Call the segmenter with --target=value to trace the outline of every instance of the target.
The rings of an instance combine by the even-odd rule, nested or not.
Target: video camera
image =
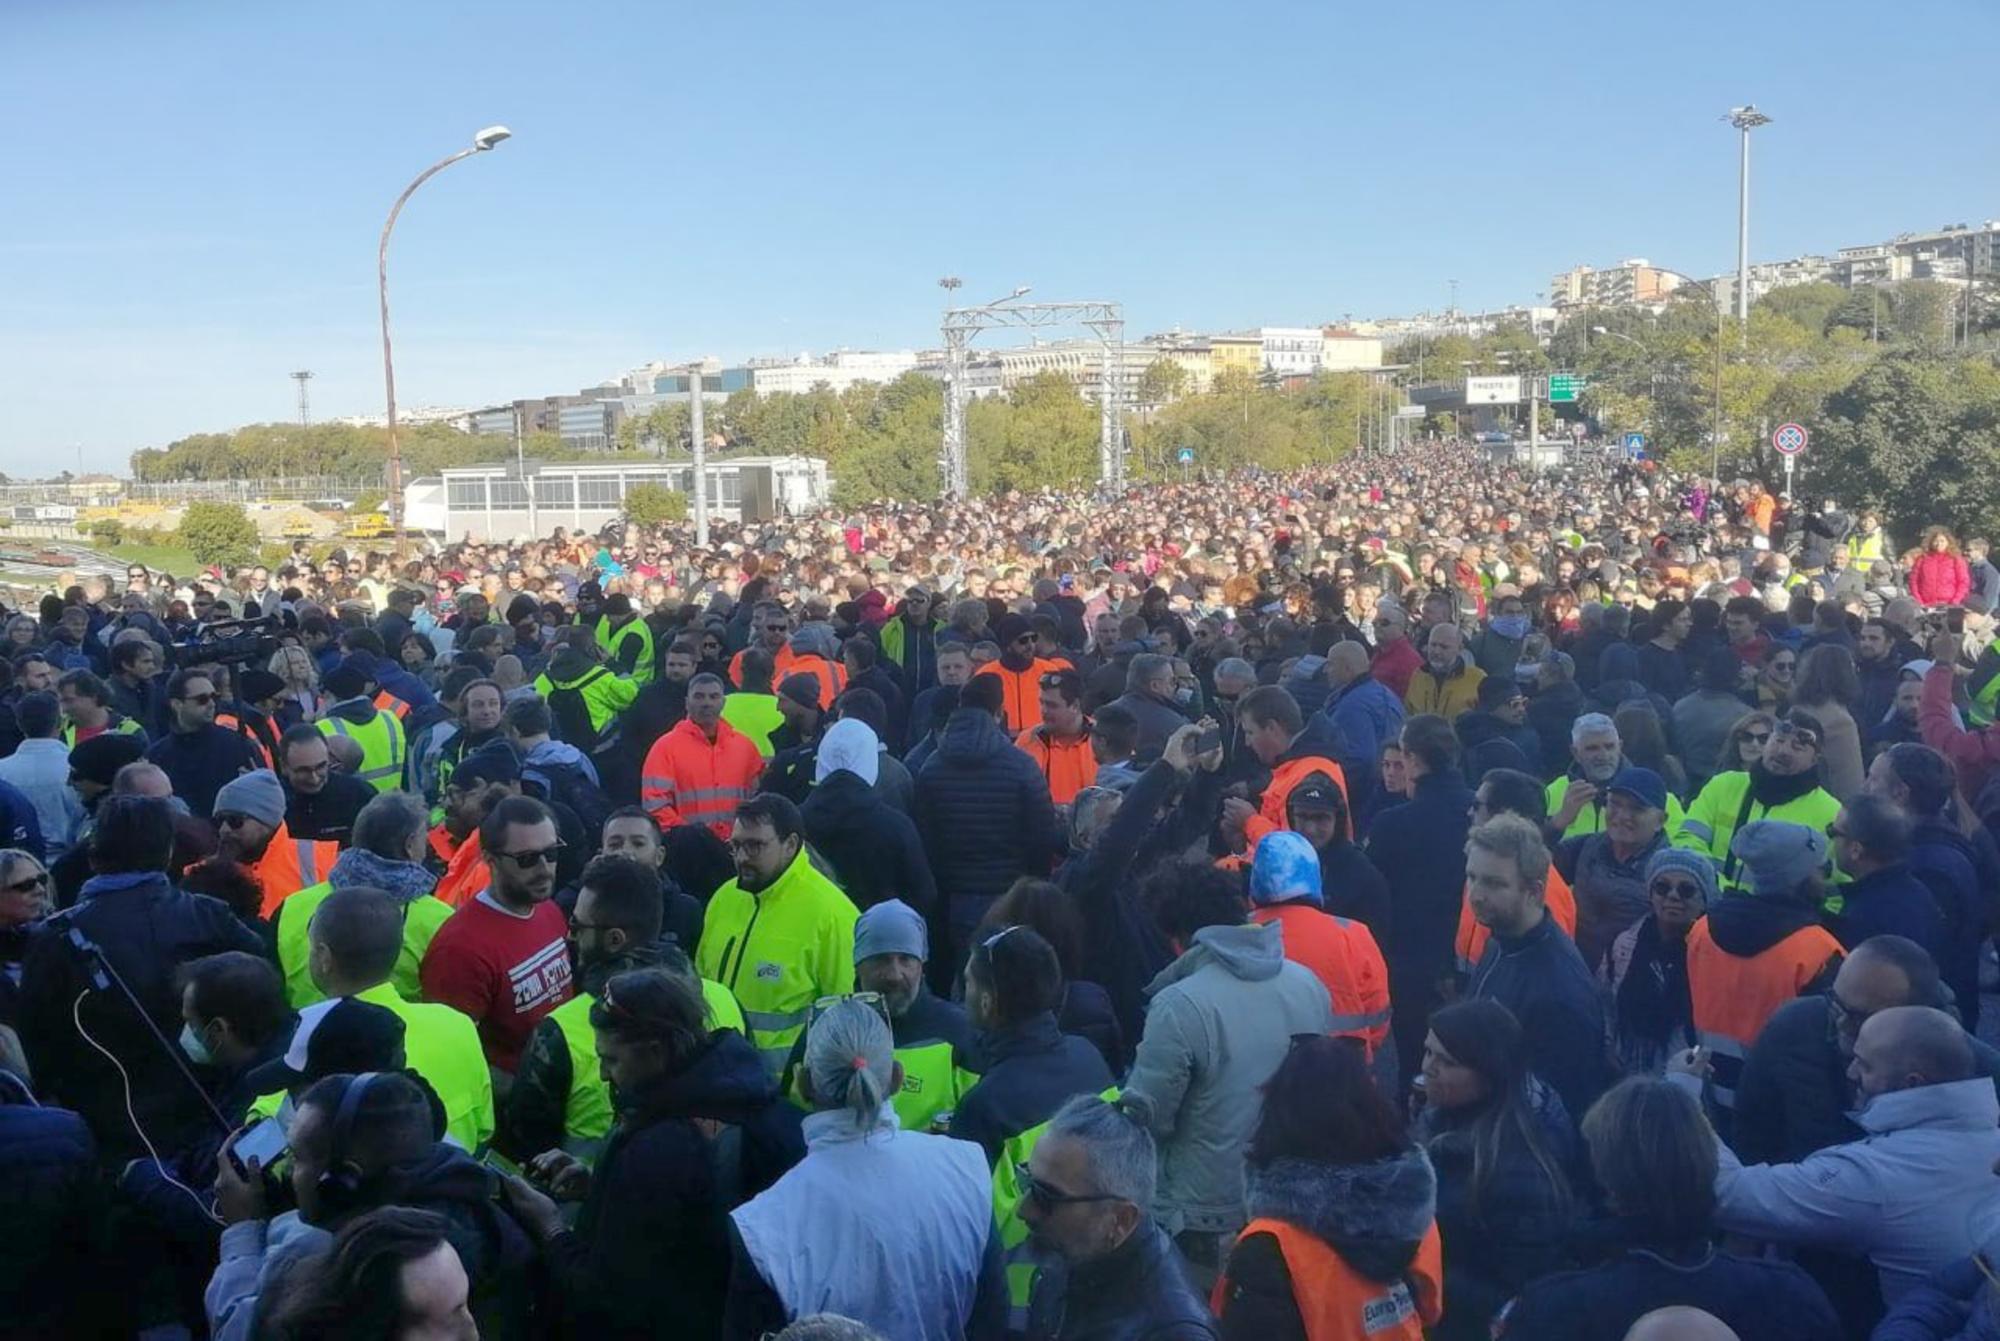
[[[278,649],[278,636],[283,627],[281,616],[273,614],[253,619],[217,620],[201,627],[194,638],[174,643],[171,650],[173,664],[178,667],[208,664],[242,664],[267,662]]]

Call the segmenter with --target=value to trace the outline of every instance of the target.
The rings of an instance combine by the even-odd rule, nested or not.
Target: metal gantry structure
[[[1122,304],[1106,301],[1047,302],[1027,303],[1019,300],[1030,291],[1024,286],[1005,298],[979,306],[947,308],[942,321],[946,371],[941,462],[943,492],[948,498],[963,499],[969,494],[965,408],[970,341],[983,331],[1006,328],[1028,329],[1080,325],[1095,334],[1103,347],[1100,381],[1100,484],[1107,493],[1122,489],[1125,478],[1123,414],[1127,375],[1124,352]],[[949,277],[939,283],[950,293],[959,288],[959,281]]]
[[[291,372],[290,376],[297,384],[297,395],[299,419],[301,428],[310,428],[311,424],[310,402],[308,384],[315,374],[309,370],[300,370]]]

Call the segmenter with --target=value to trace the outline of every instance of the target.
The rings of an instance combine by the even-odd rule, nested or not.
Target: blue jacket
[[[1906,1293],[1872,1333],[1872,1341],[2000,1341],[2000,1295],[1987,1285],[1986,1278],[1970,1257],[1938,1270],[1928,1281]]]
[[[1914,875],[1909,864],[1899,862],[1839,886],[1834,892],[1841,900],[1841,910],[1831,929],[1848,952],[1874,936],[1888,934],[1900,935],[1922,946],[1941,967],[1946,953],[1944,920],[1931,889]]]
[[[1611,1079],[1606,1050],[1602,998],[1594,978],[1568,935],[1546,913],[1535,927],[1517,939],[1494,932],[1469,981],[1467,998],[1496,1000],[1507,1007],[1519,1021],[1534,1073],[1556,1091],[1568,1113],[1585,1113]]]
[[[1370,776],[1385,744],[1399,734],[1406,717],[1404,705],[1391,689],[1369,675],[1364,675],[1331,695],[1323,713],[1335,726],[1340,744],[1340,762],[1349,775],[1351,787],[1356,776]]]
[[[432,692],[421,679],[402,668],[401,664],[390,658],[378,658],[375,662],[374,677],[379,688],[419,708],[433,706],[436,700]]]
[[[1592,1269],[1552,1274],[1532,1283],[1506,1308],[1492,1335],[1514,1341],[1595,1341],[1620,1336],[1649,1311],[1673,1305],[1697,1306],[1720,1319],[1742,1337],[1768,1341],[1824,1341],[1844,1335],[1839,1320],[1821,1288],[1796,1265],[1724,1254],[1705,1245],[1674,1252],[1639,1245]]]
[[[44,836],[34,804],[22,790],[10,783],[0,781],[0,824],[4,829],[8,845],[26,850],[39,860],[46,860]]]
[[[1037,765],[1004,734],[992,714],[976,708],[955,710],[919,775],[915,817],[937,888],[947,896],[946,916],[953,931],[962,934],[976,926],[991,903],[1021,876],[1047,877],[1063,845],[1045,779]]]
[[[1457,773],[1426,776],[1417,783],[1414,797],[1377,815],[1367,839],[1367,856],[1389,883],[1392,913],[1388,939],[1380,946],[1393,969],[1422,974],[1422,981],[1433,981],[1452,970],[1454,941],[1465,882],[1465,845],[1472,794]]]
[[[983,1033],[974,1041],[969,1069],[980,1071],[980,1079],[961,1097],[951,1117],[948,1135],[981,1144],[990,1165],[998,1160],[1004,1142],[1047,1121],[1064,1102],[1075,1095],[1098,1093],[1111,1086],[1113,1079],[1098,1049],[1082,1038],[1062,1033],[1053,1014],[1045,1012],[1016,1025]]]
[[[89,1129],[77,1114],[60,1108],[34,1106],[24,1084],[10,1074],[0,1077],[0,1237],[9,1247],[0,1257],[0,1300],[6,1301],[0,1320],[0,1336],[103,1335],[91,1320],[93,1304],[101,1301],[106,1267],[96,1168],[97,1149]]]

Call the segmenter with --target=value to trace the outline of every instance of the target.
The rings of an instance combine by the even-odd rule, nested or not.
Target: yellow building
[[[1258,333],[1217,335],[1210,338],[1210,363],[1213,377],[1218,379],[1231,370],[1236,370],[1254,378],[1261,372],[1263,364],[1263,341]]]

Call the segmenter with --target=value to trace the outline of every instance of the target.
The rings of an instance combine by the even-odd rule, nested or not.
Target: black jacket
[[[1027,1329],[1028,1341],[1216,1341],[1219,1332],[1204,1302],[1189,1283],[1175,1247],[1150,1217],[1143,1219],[1126,1241],[1106,1256],[1073,1266],[1058,1261],[1043,1269],[1033,1280]]]
[[[1978,961],[1985,928],[1992,918],[1992,900],[2000,891],[2000,860],[1996,860],[1991,839],[1983,828],[1970,838],[1941,816],[1916,820],[1908,869],[1929,889],[1943,918],[1943,948],[1937,955],[1940,977],[1952,989],[1962,1019],[1969,1032],[1976,1032],[1979,1014]]]
[[[1946,953],[1945,922],[1931,888],[1913,874],[1908,863],[1898,862],[1841,885],[1833,892],[1841,899],[1841,913],[1832,920],[1830,928],[1845,950],[1852,952],[1860,943],[1878,934],[1900,935],[1921,945],[1941,967]]]
[[[1592,1269],[1556,1273],[1529,1285],[1510,1306],[1493,1335],[1515,1341],[1597,1341],[1623,1335],[1641,1316],[1660,1308],[1676,1305],[1697,1307],[1715,1316],[1742,1337],[1768,1341],[1823,1341],[1843,1335],[1838,1318],[1822,1290],[1795,1264],[1723,1254],[1703,1243],[1675,1250],[1636,1245]]]
[[[108,1283],[103,1211],[96,1166],[97,1147],[83,1118],[62,1108],[34,1106],[23,1083],[11,1075],[0,1076],[0,1233],[9,1247],[0,1259],[0,1339],[111,1335],[110,1320],[101,1315]]]
[[[1122,1074],[1130,1059],[1128,1045],[1108,992],[1095,981],[1072,979],[1066,982],[1063,999],[1057,1012],[1057,1023],[1063,1034],[1080,1037],[1096,1048],[1114,1075]]]
[[[1317,1237],[1357,1274],[1388,1289],[1401,1283],[1434,1219],[1436,1188],[1433,1170],[1421,1151],[1409,1150],[1369,1163],[1344,1165],[1284,1157],[1248,1171],[1248,1210],[1252,1219],[1277,1219]],[[1275,1236],[1260,1232],[1242,1236],[1232,1249],[1225,1270],[1230,1285],[1222,1300],[1219,1331],[1224,1341],[1317,1341],[1304,1327],[1287,1264]]]
[[[879,662],[860,675],[850,679],[844,691],[862,688],[869,689],[883,699],[887,717],[887,730],[883,738],[892,751],[900,752],[907,737],[908,711],[909,701],[897,676]]]
[[[806,836],[813,848],[831,865],[833,878],[859,909],[865,908],[896,897],[927,916],[935,909],[937,891],[924,845],[912,820],[886,803],[879,792],[850,770],[838,769],[812,788],[801,807]]]
[[[1563,681],[1532,695],[1528,705],[1526,718],[1541,742],[1540,769],[1543,778],[1559,777],[1567,768],[1572,758],[1571,732],[1575,719],[1589,709],[1582,689],[1573,681]]]
[[[783,1102],[752,1046],[735,1031],[717,1031],[679,1070],[629,1096],[616,1094],[619,1116],[596,1166],[574,1233],[559,1234],[546,1245],[552,1271],[564,1296],[574,1335],[612,1338],[711,1337],[720,1333],[730,1265],[727,1212],[769,1186],[805,1154],[798,1111]],[[713,1140],[697,1125],[703,1120],[725,1123],[732,1128]]]
[[[1467,997],[1493,999],[1508,1007],[1519,1021],[1535,1075],[1555,1089],[1569,1113],[1585,1113],[1609,1082],[1602,997],[1576,946],[1547,913],[1535,927],[1517,939],[1494,933],[1468,983]]]
[[[378,1194],[367,1206],[396,1205],[431,1211],[445,1218],[446,1235],[458,1254],[470,1283],[470,1305],[482,1338],[523,1339],[540,1335],[547,1329],[535,1321],[537,1291],[535,1247],[526,1232],[503,1206],[496,1173],[457,1147],[440,1143],[421,1161],[391,1170],[382,1176]]]
[[[1086,1040],[1060,1032],[1054,1015],[1044,1012],[1018,1024],[980,1034],[972,1049],[980,1079],[960,1098],[951,1117],[949,1135],[982,1145],[990,1165],[999,1159],[1003,1142],[1048,1120],[1065,1101],[1077,1095],[1099,1093],[1112,1085],[1112,1076],[1098,1050]]]
[[[263,767],[248,740],[237,732],[210,723],[194,733],[170,733],[158,739],[147,751],[146,758],[167,772],[175,795],[185,800],[194,816],[206,819],[212,815],[216,794],[220,788],[243,772]]]
[[[1783,1004],[1767,1021],[1744,1061],[1738,1086],[1732,1148],[1744,1163],[1794,1163],[1823,1148],[1861,1139],[1866,1134],[1847,1117],[1856,1105],[1852,1085],[1847,1076],[1848,1059],[1835,1042],[1828,997],[1811,994]],[[1978,1068],[2000,1085],[2000,1051],[1969,1033],[1966,1037]]]
[[[947,892],[946,922],[961,935],[977,925],[991,903],[1021,876],[1046,877],[1063,844],[1046,783],[1034,762],[1005,736],[992,714],[977,708],[954,711],[936,748],[918,776],[916,821],[937,886]]]
[[[356,814],[378,794],[372,785],[352,774],[329,773],[325,786],[317,793],[305,796],[286,785],[286,829],[294,839],[328,840],[347,845]]]
[[[91,1037],[117,1057],[129,1075],[133,1109],[158,1149],[178,1148],[192,1128],[211,1119],[168,1055],[114,984],[104,991],[92,986],[93,969],[69,944],[71,929],[99,947],[171,1046],[182,1029],[181,995],[174,978],[180,964],[229,949],[265,955],[264,942],[218,900],[173,889],[162,872],[99,876],[87,882],[75,907],[44,922],[33,935],[25,961],[21,991],[20,1033],[44,1096],[78,1112],[90,1125],[108,1158],[135,1157],[144,1149],[126,1114],[126,1089],[117,1069],[79,1035],[72,1011],[78,1011]]]
[[[1450,1115],[1427,1109],[1436,1129],[1425,1144],[1437,1179],[1437,1222],[1443,1251],[1445,1316],[1429,1334],[1433,1341],[1488,1341],[1491,1317],[1527,1283],[1569,1264],[1565,1246],[1571,1228],[1568,1199],[1516,1130],[1502,1127],[1495,1163],[1475,1206],[1472,1192],[1476,1143],[1472,1114]],[[1550,1103],[1541,1135],[1559,1172],[1574,1138],[1558,1103]],[[1534,1086],[1540,1094],[1550,1094],[1546,1087]]]
[[[1418,781],[1413,798],[1377,814],[1368,837],[1367,857],[1388,881],[1394,910],[1388,943],[1381,947],[1387,960],[1434,978],[1449,972],[1465,881],[1465,845],[1472,794],[1457,773],[1428,775]]]
[[[1391,896],[1389,883],[1361,847],[1354,842],[1344,842],[1319,850],[1324,912],[1359,922],[1367,927],[1379,946],[1387,943],[1393,925]]]

